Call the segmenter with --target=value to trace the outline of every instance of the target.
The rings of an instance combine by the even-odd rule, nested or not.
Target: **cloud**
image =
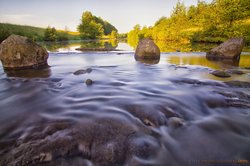
[[[32,14],[2,14],[4,15],[0,15],[1,20],[14,20],[18,21],[19,20],[24,20],[29,19],[34,16],[30,15]]]
[[[4,15],[0,15],[1,21],[2,22],[8,22],[19,23],[26,22],[35,16],[31,15],[32,14],[2,14]]]

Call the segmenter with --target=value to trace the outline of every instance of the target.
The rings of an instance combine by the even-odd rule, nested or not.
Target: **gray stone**
[[[26,37],[21,36],[17,35],[11,35],[5,40],[1,43],[0,48],[0,59],[5,69],[21,69],[38,68],[47,66],[48,53],[45,48],[30,40]]]
[[[211,51],[207,52],[206,57],[209,59],[215,60],[220,59],[226,59],[239,60],[240,58],[241,53],[243,48],[244,48],[245,42],[244,38],[232,38],[218,46],[218,47],[212,49]]]
[[[91,73],[92,71],[92,69],[90,68],[85,69],[87,70],[82,69],[78,70],[73,73],[75,75],[80,75],[88,73]]]
[[[86,85],[92,85],[93,83],[94,82],[90,79],[88,79],[85,81]]]
[[[224,71],[216,70],[217,71],[213,71],[211,74],[217,77],[228,78],[226,77],[230,77],[232,76],[228,73]]]
[[[230,69],[232,70],[228,70],[227,72],[232,74],[241,75],[245,74],[243,71],[234,69]]]
[[[139,43],[136,49],[135,55],[135,59],[138,60],[142,59],[159,60],[160,58],[160,50],[158,46],[153,42],[153,40],[146,38],[144,39],[142,39]]]
[[[184,120],[178,117],[172,117],[170,118],[169,118],[168,122],[168,126],[171,128],[178,128],[184,125]]]

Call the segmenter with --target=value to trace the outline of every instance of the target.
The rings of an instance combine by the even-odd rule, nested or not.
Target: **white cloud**
[[[27,21],[25,20],[30,19],[34,16],[33,15],[27,14],[2,14],[4,15],[0,15],[1,21],[4,22],[14,22]]]

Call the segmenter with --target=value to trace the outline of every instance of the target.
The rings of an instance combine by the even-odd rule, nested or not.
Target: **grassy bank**
[[[7,38],[9,35],[14,34],[18,35],[25,36],[35,41],[43,41],[45,40],[44,35],[46,29],[44,28],[35,27],[22,25],[18,25],[6,23],[0,23],[0,42]],[[74,32],[67,32],[62,30],[59,30],[58,29],[57,34],[59,38],[63,36],[65,39],[70,40],[79,40],[80,38],[78,33]]]

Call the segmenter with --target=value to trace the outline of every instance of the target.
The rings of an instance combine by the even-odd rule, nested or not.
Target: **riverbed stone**
[[[91,79],[87,79],[85,82],[87,86],[88,85],[89,86],[93,84],[93,81]]]
[[[168,126],[171,128],[178,128],[184,125],[184,120],[178,117],[172,117],[170,118],[169,118],[168,122]]]
[[[242,72],[244,71],[233,69],[226,71],[231,74],[242,75],[246,73]]]
[[[206,57],[209,59],[215,60],[222,59],[226,59],[239,60],[240,58],[241,53],[243,48],[244,48],[245,43],[245,39],[243,38],[232,38],[221,44],[217,47],[214,48],[208,52],[207,51]]]
[[[217,77],[228,78],[226,77],[230,77],[232,76],[228,73],[224,71],[218,70],[216,70],[211,73],[211,74]]]
[[[73,74],[76,75],[80,75],[88,73],[91,73],[92,71],[92,69],[91,68],[87,68],[85,71],[85,69],[81,69],[74,72]]]
[[[136,49],[135,55],[135,59],[138,60],[142,59],[159,60],[160,58],[160,51],[159,47],[155,44],[153,40],[148,38],[147,38],[140,40],[140,41]]]
[[[15,69],[13,70],[20,69],[28,69],[46,67],[48,66],[47,62],[48,56],[49,55],[45,48],[44,48],[26,37],[21,36],[17,35],[11,35],[5,40],[0,44],[0,59],[5,70],[6,69],[11,69],[9,70]]]

